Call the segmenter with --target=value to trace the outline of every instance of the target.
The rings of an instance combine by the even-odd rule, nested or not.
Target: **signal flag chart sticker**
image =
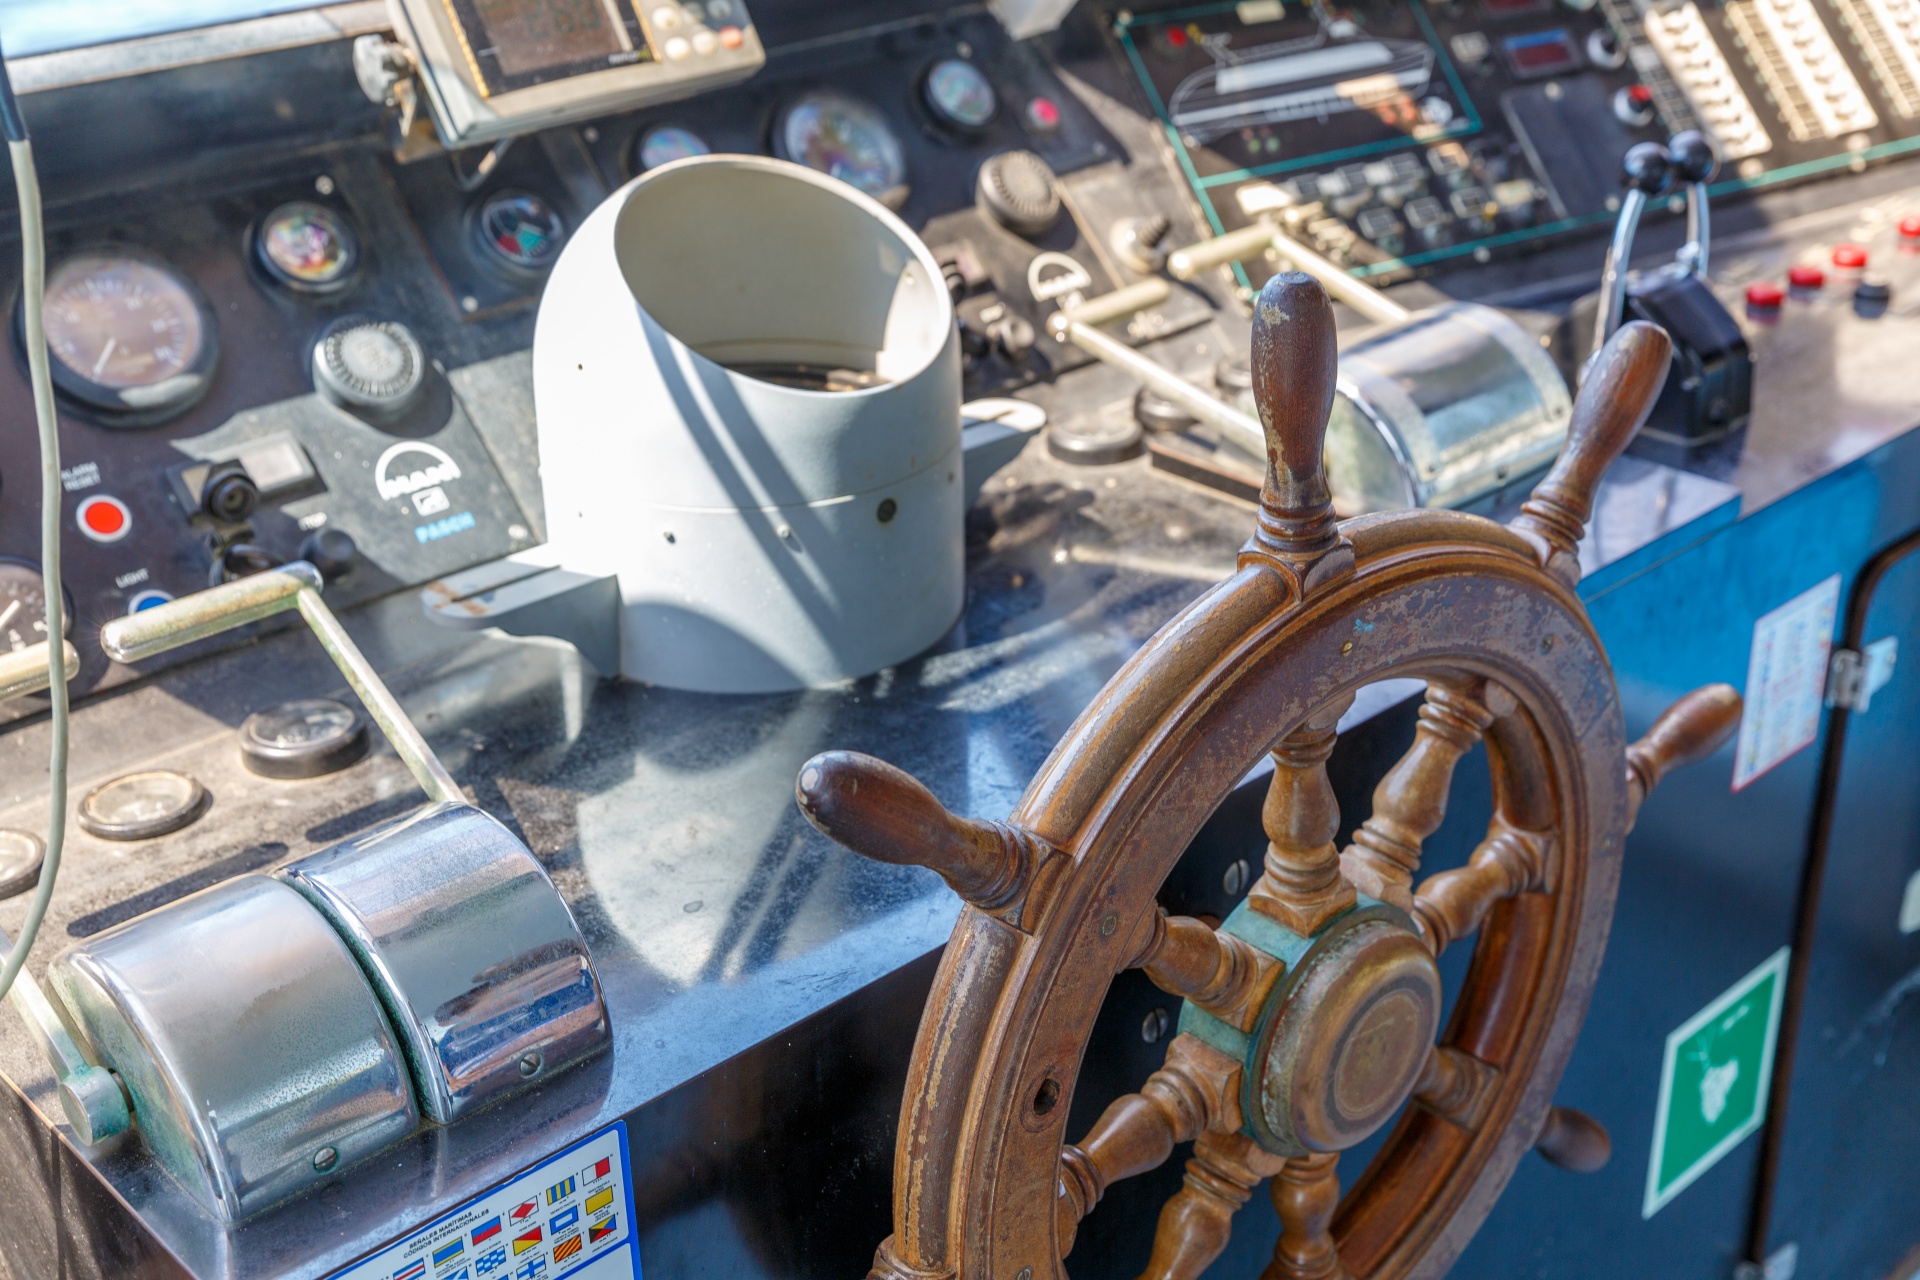
[[[626,1129],[623,1121],[575,1144],[334,1275],[328,1280],[641,1280],[641,1269],[634,1218]]]
[[[1643,1204],[1643,1219],[1653,1216],[1761,1126],[1772,1071],[1790,949],[1784,946],[1668,1036],[1665,1048],[1652,1149]]]

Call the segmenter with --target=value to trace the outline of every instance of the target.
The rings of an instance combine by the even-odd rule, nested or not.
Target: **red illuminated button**
[[[1030,100],[1025,109],[1026,121],[1031,130],[1042,133],[1051,133],[1057,129],[1061,122],[1060,107],[1051,99],[1044,96],[1036,96]]]
[[[1902,219],[1898,225],[1899,234],[1905,239],[1920,240],[1920,216],[1909,216]]]
[[[1775,309],[1781,306],[1785,296],[1784,290],[1777,284],[1767,281],[1760,281],[1749,285],[1746,291],[1746,300],[1750,306],[1760,309]]]
[[[740,48],[744,41],[744,34],[738,26],[728,25],[720,28],[718,34],[720,45],[729,50]]]
[[[1797,265],[1790,269],[1788,275],[1789,282],[1793,287],[1803,289],[1820,289],[1824,283],[1824,271],[1817,266],[1809,265]]]
[[[1850,243],[1835,245],[1831,255],[1833,264],[1837,267],[1848,269],[1861,269],[1868,263],[1868,250],[1862,245]]]
[[[1164,32],[1164,37],[1168,45],[1175,49],[1183,48],[1188,42],[1188,37],[1185,30],[1176,26],[1168,26]]]
[[[76,514],[78,527],[83,534],[95,542],[108,543],[119,541],[131,530],[131,515],[126,505],[117,498],[104,495],[94,495],[79,503]]]

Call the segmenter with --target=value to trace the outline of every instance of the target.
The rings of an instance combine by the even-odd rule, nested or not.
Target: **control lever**
[[[1676,256],[1676,264],[1688,274],[1704,278],[1708,275],[1710,234],[1708,185],[1718,169],[1718,157],[1710,140],[1702,132],[1689,130],[1676,135],[1669,142],[1668,149],[1677,180],[1687,184],[1687,242]]]
[[[131,1117],[126,1095],[117,1077],[93,1061],[83,1052],[31,973],[22,967],[8,992],[8,998],[38,1041],[54,1075],[64,1116],[82,1144],[92,1146],[130,1127]],[[50,682],[50,642],[42,642],[0,656],[0,701],[45,690]],[[80,658],[71,641],[61,641],[65,678],[71,680],[79,672]],[[4,932],[0,932],[0,953],[11,949],[13,943]]]
[[[1177,280],[1190,280],[1203,271],[1273,250],[1288,264],[1318,281],[1332,297],[1342,302],[1366,318],[1380,324],[1399,325],[1411,320],[1415,313],[1356,278],[1273,223],[1258,219],[1251,226],[1174,251],[1168,258],[1167,269]]]
[[[297,609],[409,770],[433,802],[467,803],[457,784],[321,597],[322,573],[310,563],[296,561],[109,622],[101,631],[101,646],[110,658],[129,664],[276,614]]]
[[[1103,332],[1097,327],[1168,300],[1172,287],[1163,279],[1148,279],[1056,312],[1048,320],[1049,331],[1057,341],[1068,341],[1097,358],[1132,375],[1155,394],[1179,406],[1198,421],[1207,424],[1255,457],[1265,457],[1265,431],[1256,419],[1223,402],[1148,357]]]
[[[1627,152],[1622,175],[1628,188],[1602,277],[1591,347],[1596,353],[1611,333],[1627,319],[1642,319],[1663,327],[1673,340],[1672,367],[1663,391],[1642,430],[1649,438],[1690,445],[1721,437],[1744,425],[1751,413],[1752,353],[1741,328],[1708,283],[1710,231],[1708,187],[1719,165],[1713,144],[1700,132],[1688,131],[1675,135],[1664,149],[1655,143],[1641,143]],[[1688,239],[1673,261],[1655,270],[1628,276],[1635,227],[1648,199],[1668,193],[1678,182],[1687,184]]]
[[[1637,229],[1649,197],[1665,195],[1673,188],[1676,166],[1667,148],[1655,142],[1643,142],[1630,147],[1622,161],[1622,180],[1626,189],[1603,270],[1600,291],[1601,309],[1595,325],[1589,355],[1580,370],[1579,381],[1584,382],[1587,370],[1624,319],[1627,287],[1626,274]],[[1702,200],[1702,223],[1704,227],[1704,204]]]

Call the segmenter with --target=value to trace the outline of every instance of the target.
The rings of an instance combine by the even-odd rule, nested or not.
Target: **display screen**
[[[560,66],[607,58],[629,47],[623,28],[616,25],[603,0],[473,0],[478,15],[499,68],[506,76],[520,76]]]
[[[484,96],[508,92],[652,59],[652,54],[630,0],[440,0],[455,20],[473,69],[478,73]]]

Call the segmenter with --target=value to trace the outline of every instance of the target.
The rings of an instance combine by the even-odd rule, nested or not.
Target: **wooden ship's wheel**
[[[862,855],[937,869],[966,901],[920,1023],[901,1115],[894,1175],[895,1233],[880,1246],[872,1275],[890,1280],[1050,1280],[1063,1274],[1080,1223],[1114,1181],[1160,1166],[1180,1142],[1194,1143],[1183,1186],[1164,1207],[1145,1277],[1192,1280],[1225,1248],[1233,1214],[1267,1178],[1283,1229],[1264,1280],[1431,1277],[1448,1270],[1530,1148],[1575,1169],[1605,1162],[1605,1130],[1550,1102],[1587,1009],[1615,903],[1623,841],[1641,801],[1670,766],[1711,752],[1735,727],[1741,700],[1724,684],[1690,693],[1629,747],[1609,662],[1577,595],[1577,547],[1598,478],[1645,418],[1668,369],[1669,340],[1657,327],[1629,324],[1606,346],[1578,401],[1568,447],[1510,527],[1450,511],[1402,511],[1335,523],[1320,455],[1337,368],[1331,306],[1311,278],[1290,272],[1271,279],[1255,303],[1252,367],[1270,460],[1256,528],[1233,573],[1174,618],[1110,681],[1056,747],[1007,822],[957,818],[910,776],[868,756],[829,751],[803,766],[798,801],[815,825]],[[1185,1003],[1163,1066],[1075,1142],[1063,1130],[1083,1052],[1114,973],[1133,966]],[[1269,752],[1264,873],[1220,926],[1166,914],[1155,894],[1205,819]],[[1362,685],[1397,676],[1428,682],[1412,747],[1378,783],[1370,815],[1344,850],[1326,766],[1340,717]],[[1468,865],[1417,881],[1423,841],[1440,827],[1456,762],[1483,740],[1492,776],[1494,818]],[[1476,934],[1473,955],[1444,1027],[1437,955]],[[1392,1121],[1384,1146],[1342,1196],[1339,1155]]]

